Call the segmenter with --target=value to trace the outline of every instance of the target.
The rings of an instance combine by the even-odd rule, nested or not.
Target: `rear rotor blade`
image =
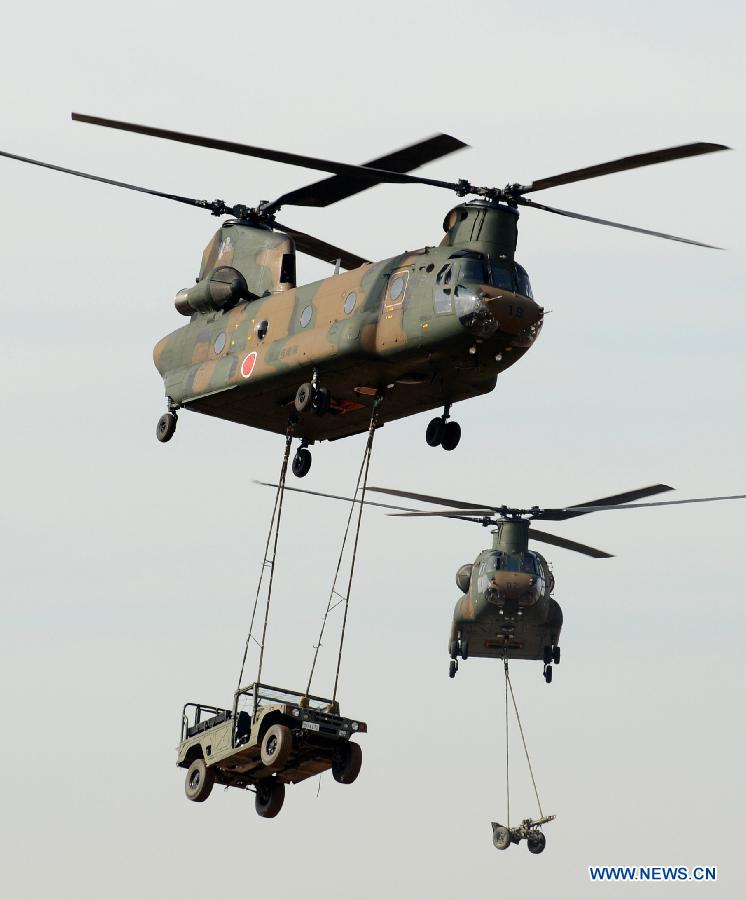
[[[114,186],[171,200],[193,206],[211,210],[214,205],[211,201],[201,200],[163,192],[79,171],[21,156],[4,151],[0,151],[0,156],[41,167]]]
[[[583,554],[595,558],[612,558],[613,555],[593,547],[535,529],[529,527],[528,534],[529,540],[534,540]]]
[[[221,150],[247,156],[255,157],[350,177],[374,183],[409,183],[424,184],[454,190],[461,189],[458,184],[419,177],[372,167],[359,166],[293,153],[254,146],[235,142],[189,134],[166,129],[140,125],[82,114],[72,113],[72,119],[76,121],[151,136],[202,147]]]
[[[371,178],[366,184],[361,178],[354,178],[343,175],[335,175],[330,177],[291,191],[283,195],[263,209],[270,210],[277,210],[284,205],[291,205],[315,207],[326,207],[374,186],[380,182]],[[410,171],[468,146],[461,141],[449,135],[440,133],[428,138],[363,164],[364,168],[373,168],[402,173]]]
[[[296,488],[285,485],[284,490],[296,492],[319,497],[344,501],[350,503],[361,503],[359,499],[319,492],[306,489]],[[363,504],[388,509],[407,511],[414,511],[404,507],[398,506],[366,500]],[[264,486],[275,488],[279,486],[275,483],[271,483],[255,480],[254,483]]]
[[[560,209],[541,204],[525,198],[516,197],[514,201],[520,205],[554,213],[562,216],[625,230],[692,245],[712,249],[724,249],[717,246],[682,237],[629,225]]]
[[[401,490],[378,487],[368,486],[367,490],[407,499],[418,500],[422,502],[432,503],[447,507],[470,509],[481,506],[480,504],[443,498],[435,496]]]
[[[634,509],[688,504],[740,499],[746,499],[746,494],[742,495],[735,495],[686,499],[670,501],[661,501],[646,503],[640,503],[602,506],[600,505],[584,507],[574,507],[573,509],[583,513],[598,511],[617,510]]]
[[[669,161],[730,149],[725,145],[703,142],[688,144],[630,156],[592,166],[566,172],[550,177],[537,180],[528,185],[521,185],[518,192],[522,194],[629,170]]]
[[[369,261],[357,255],[315,237],[273,221],[273,227],[287,234],[293,238],[298,249],[308,255],[334,265],[338,260],[342,267],[349,270],[357,268],[365,264]]]

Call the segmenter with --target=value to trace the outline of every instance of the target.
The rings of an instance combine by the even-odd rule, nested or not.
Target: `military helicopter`
[[[365,500],[364,504],[394,510],[389,515],[413,517],[446,517],[494,527],[492,548],[481,551],[474,562],[461,565],[456,574],[456,584],[463,595],[455,605],[448,646],[450,658],[449,675],[452,679],[458,670],[458,658],[465,660],[470,656],[484,658],[542,660],[544,681],[551,684],[553,673],[552,665],[560,662],[559,638],[563,622],[562,610],[552,595],[555,585],[554,575],[544,556],[528,547],[531,539],[596,558],[611,558],[611,553],[531,527],[534,521],[563,521],[593,512],[677,505],[746,498],[746,494],[642,503],[635,502],[674,489],[666,484],[657,484],[561,508],[514,508],[506,506],[473,503],[402,490],[369,486],[367,490],[392,496],[450,507],[436,511],[420,510]],[[352,498],[295,488],[285,487],[293,491],[352,502]]]
[[[453,451],[460,441],[461,427],[449,417],[452,403],[492,391],[499,374],[518,361],[536,340],[543,322],[543,308],[534,300],[527,272],[515,261],[518,207],[533,208],[580,220],[705,247],[701,242],[542,205],[525,196],[540,190],[659,163],[728,149],[724,145],[700,142],[632,156],[505,188],[477,186],[463,179],[452,182],[411,175],[411,170],[467,146],[453,136],[438,134],[362,165],[356,165],[75,113],[72,120],[327,172],[332,176],[252,207],[169,194],[0,151],[5,157],[204,209],[216,216],[229,216],[205,248],[196,284],[177,293],[174,306],[191,321],[158,342],[153,357],[166,389],[167,411],[158,421],[155,435],[164,443],[173,437],[180,408],[283,434],[291,424],[300,444],[291,466],[296,476],[306,476],[312,462],[308,446],[318,440],[333,440],[366,431],[375,398],[387,392],[378,414],[380,424],[441,406],[444,413],[430,421],[425,434],[427,444]],[[325,207],[380,183],[422,184],[476,197],[453,208],[444,218],[445,235],[439,246],[426,246],[376,263],[276,221],[279,210],[287,205]],[[296,285],[296,249],[337,266],[334,276],[306,285]]]

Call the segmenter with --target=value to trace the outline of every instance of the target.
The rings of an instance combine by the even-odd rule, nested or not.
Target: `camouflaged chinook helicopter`
[[[746,494],[642,503],[635,501],[673,490],[669,485],[657,484],[563,508],[538,508],[518,509],[500,505],[479,504],[402,490],[368,486],[367,490],[401,498],[436,504],[451,508],[429,511],[366,500],[363,504],[393,510],[389,515],[413,517],[445,517],[494,527],[492,547],[481,551],[474,562],[461,565],[456,574],[456,584],[463,595],[455,605],[448,646],[450,658],[449,675],[452,679],[458,670],[458,658],[476,657],[507,660],[511,659],[542,660],[545,682],[552,682],[552,665],[560,662],[559,638],[563,622],[562,610],[553,596],[555,578],[545,557],[528,547],[530,539],[596,558],[611,558],[611,553],[534,528],[533,521],[564,521],[593,512],[679,505],[746,498]],[[351,498],[286,486],[286,490],[350,502]]]
[[[413,169],[467,146],[443,133],[359,166],[73,113],[73,120],[328,172],[333,176],[254,207],[173,195],[1,152],[2,156],[209,210],[214,216],[230,215],[206,247],[196,284],[177,293],[175,306],[190,322],[157,343],[153,359],[164,381],[168,410],[157,423],[157,438],[165,443],[174,435],[178,409],[188,409],[285,435],[290,421],[301,443],[291,465],[296,476],[306,475],[312,462],[308,444],[367,431],[373,399],[386,391],[378,424],[442,406],[444,412],[427,425],[426,443],[452,451],[458,445],[462,429],[449,417],[452,403],[492,391],[499,374],[519,360],[534,342],[542,326],[543,308],[534,301],[527,273],[515,260],[519,206],[701,246],[711,245],[542,205],[525,197],[528,193],[616,172],[725,149],[722,144],[696,143],[634,156],[503,189],[477,186],[466,181],[448,182],[407,174]],[[373,262],[277,222],[276,213],[286,205],[324,207],[380,183],[425,184],[478,198],[459,204],[446,215],[442,243]],[[296,285],[296,249],[337,266],[334,276],[306,285]]]

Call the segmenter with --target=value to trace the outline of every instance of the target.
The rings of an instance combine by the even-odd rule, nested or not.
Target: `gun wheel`
[[[533,854],[541,854],[545,848],[546,842],[545,835],[541,832],[536,832],[529,835],[527,839],[527,846],[529,851]]]
[[[493,843],[496,848],[500,850],[505,850],[510,846],[511,840],[510,830],[506,826],[495,825],[493,828]]]

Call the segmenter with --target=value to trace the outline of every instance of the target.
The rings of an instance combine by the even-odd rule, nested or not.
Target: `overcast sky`
[[[498,662],[474,659],[448,680],[447,641],[458,567],[490,543],[487,531],[465,523],[365,518],[340,689],[342,712],[368,720],[362,775],[353,787],[338,786],[328,775],[291,788],[277,820],[258,819],[250,793],[216,790],[206,804],[189,804],[175,763],[181,706],[188,699],[229,706],[237,675],[272,502],[272,493],[251,483],[278,475],[282,438],[186,412],[171,443],[159,445],[153,433],[165,399],[150,353],[158,338],[183,324],[172,297],[192,281],[217,222],[200,211],[0,159],[4,315],[2,330],[2,617],[0,671],[3,686],[0,863],[6,896],[81,898],[236,896],[383,897],[640,895],[638,886],[599,887],[588,882],[588,864],[718,865],[718,884],[681,890],[743,896],[743,507],[738,502],[590,516],[556,526],[557,532],[617,554],[600,561],[549,548],[565,618],[562,662],[548,687],[537,663],[514,663],[512,673],[545,810],[557,814],[543,856],[492,848],[490,822],[505,819],[502,675]],[[472,147],[422,170],[427,176],[500,185],[694,140],[723,142],[735,150],[546,191],[545,203],[723,245],[727,252],[699,249],[529,211],[521,216],[518,255],[549,315],[535,349],[502,376],[494,393],[454,407],[464,438],[452,455],[425,446],[426,414],[388,425],[377,435],[370,482],[489,503],[561,505],[663,481],[684,497],[746,492],[744,444],[744,12],[740,3],[578,2],[223,3],[21,4],[6,12],[0,37],[2,149],[174,193],[253,204],[320,177],[300,169],[71,123],[73,110],[356,163],[444,130]],[[292,688],[304,685],[347,511],[339,504],[292,495],[287,501],[266,656],[266,680]],[[378,187],[325,210],[286,209],[286,222],[375,260],[441,240],[441,221],[454,198],[430,187]],[[307,488],[343,493],[352,490],[364,440],[317,445]],[[514,744],[513,816],[535,814],[528,774]],[[322,651],[319,692],[332,688],[332,636]],[[331,267],[302,256],[299,281],[326,277]]]

